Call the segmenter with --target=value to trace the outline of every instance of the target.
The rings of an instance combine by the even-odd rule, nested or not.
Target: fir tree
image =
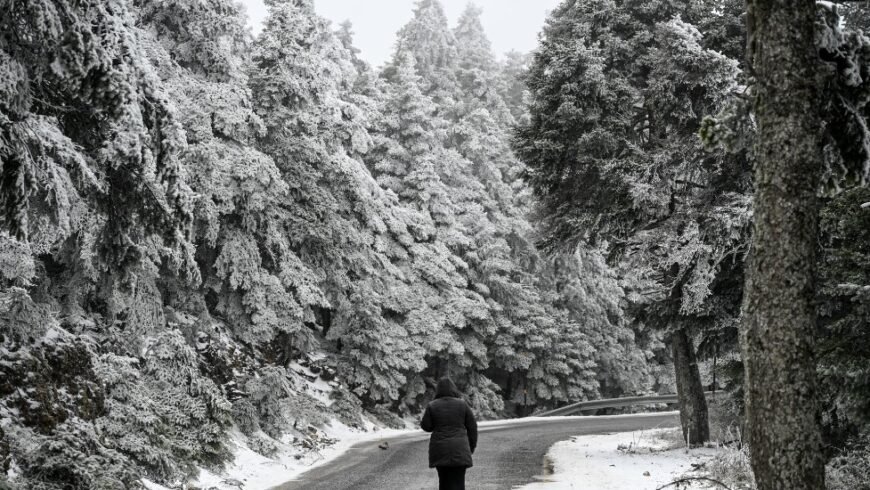
[[[136,34],[128,28],[132,20],[125,4],[67,8],[60,5],[27,2],[18,4],[4,15],[0,42],[3,76],[0,152],[3,159],[2,193],[3,227],[23,240],[32,235],[40,215],[60,225],[61,235],[52,236],[54,240],[71,236],[85,219],[71,208],[81,201],[98,210],[100,217],[87,226],[96,236],[100,262],[107,267],[131,267],[142,257],[144,244],[154,236],[184,250],[191,198],[178,157],[184,145],[174,108],[143,58]],[[48,202],[46,209],[39,210],[36,202]]]
[[[411,278],[404,276],[400,265],[414,250],[414,239],[409,236],[409,227],[419,224],[401,210],[394,208],[358,157],[368,151],[371,144],[359,92],[354,92],[357,73],[351,54],[308,3],[274,2],[265,28],[254,49],[251,82],[258,114],[263,118],[266,130],[261,142],[266,152],[274,158],[290,188],[289,219],[284,225],[291,249],[312,268],[328,300],[331,322],[322,330],[341,345],[341,353],[351,373],[346,378],[367,401],[396,401],[408,381],[408,373],[421,371],[425,355],[424,330],[406,317],[425,299],[404,290]],[[452,264],[437,261],[428,265],[429,272],[451,282]],[[416,177],[423,182],[430,177],[423,171]]]
[[[463,357],[450,362],[450,369],[459,380],[486,381],[472,371],[485,368],[488,376],[496,377],[509,398],[524,390],[523,402],[531,405],[591,395],[596,391],[589,379],[590,348],[572,322],[554,305],[555,295],[543,290],[537,251],[531,241],[532,230],[527,221],[523,185],[517,178],[522,167],[510,151],[508,127],[514,121],[502,98],[498,68],[480,21],[480,11],[473,7],[466,10],[452,35],[410,35],[422,31],[419,14],[400,33],[400,41],[392,62],[385,71],[388,87],[382,143],[385,150],[373,164],[381,182],[409,200],[439,198],[439,207],[427,209],[444,242],[467,266],[464,272],[474,293],[492,306],[487,319],[474,322],[474,329],[460,331],[456,338],[466,345],[482,345],[486,350],[478,350],[473,361]],[[436,58],[414,54],[434,51],[455,53],[450,80],[457,80],[450,97],[444,96],[446,84],[438,84],[442,91],[433,91],[427,77],[438,76],[445,66]],[[425,181],[407,170],[416,162],[429,176]],[[435,23],[427,26],[428,32],[442,32],[438,15]],[[572,336],[577,341],[573,347],[559,339]],[[449,204],[450,213],[437,211]]]
[[[691,368],[696,351],[685,328],[714,328],[721,315],[736,316],[739,296],[723,305],[713,293],[719,284],[732,284],[740,269],[727,266],[729,257],[740,257],[747,237],[748,184],[746,160],[743,156],[705,153],[697,134],[703,115],[717,113],[736,86],[737,62],[701,46],[702,33],[681,19],[703,19],[704,9],[686,2],[662,2],[654,6],[622,5],[615,9],[594,3],[566,2],[551,15],[529,75],[531,120],[518,129],[515,148],[529,167],[527,178],[542,202],[539,208],[546,234],[545,245],[553,249],[585,242],[609,244],[611,258],[628,276],[629,298],[639,307],[638,318],[649,324],[670,329],[685,432],[695,442],[702,442],[706,437],[706,410],[698,373]]]
[[[505,54],[505,58],[499,67],[500,77],[502,81],[500,85],[502,91],[501,96],[508,108],[514,120],[518,124],[527,124],[526,119],[528,116],[525,100],[527,92],[527,88],[525,80],[531,58],[529,54],[521,53],[516,51],[512,51]]]
[[[396,43],[396,51],[410,55],[413,59],[421,79],[421,88],[425,94],[432,97],[439,104],[449,106],[456,92],[457,84],[455,73],[457,50],[456,41],[450,29],[443,6],[439,0],[417,0],[411,21],[398,32]],[[391,63],[386,67],[386,77],[391,80],[395,65]],[[403,62],[398,56],[394,61]]]

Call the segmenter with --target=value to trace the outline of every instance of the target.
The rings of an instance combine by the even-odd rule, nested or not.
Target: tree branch
[[[684,483],[690,483],[694,481],[704,481],[718,485],[727,490],[732,490],[732,489],[720,481],[707,477],[687,477],[679,479],[657,488],[656,490],[662,490],[666,488],[671,486],[675,486]]]

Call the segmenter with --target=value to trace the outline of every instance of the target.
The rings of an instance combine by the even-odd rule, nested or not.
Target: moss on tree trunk
[[[777,1],[748,0],[748,62],[756,77],[754,109],[758,129],[755,150],[754,234],[743,305],[742,346],[746,371],[746,415],[753,470],[760,490],[820,490],[824,488],[824,464],[817,407],[813,333],[816,316],[813,300],[818,216],[817,190],[822,170],[819,64],[814,38],[815,1]]]

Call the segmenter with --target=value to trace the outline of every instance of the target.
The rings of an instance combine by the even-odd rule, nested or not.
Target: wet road
[[[474,455],[475,466],[467,471],[466,486],[467,490],[504,490],[535,481],[535,477],[543,473],[543,457],[554,443],[579,435],[602,434],[653,428],[678,426],[679,421],[676,412],[604,417],[566,417],[526,419],[504,423],[481,423],[478,447]],[[429,434],[421,432],[357,444],[340,457],[325,466],[313,469],[294,480],[273,488],[273,490],[430,490],[437,489],[437,477],[434,469],[429,469],[427,455]],[[377,446],[384,440],[389,443],[389,449],[383,450]]]

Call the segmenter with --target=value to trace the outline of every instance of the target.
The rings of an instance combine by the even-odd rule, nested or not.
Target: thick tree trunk
[[[760,490],[820,490],[824,488],[824,466],[817,406],[813,332],[816,316],[813,302],[818,214],[817,191],[822,171],[819,61],[814,41],[815,0],[747,0],[749,41],[748,60],[756,79],[754,87],[754,109],[758,130],[755,151],[754,235],[745,288],[741,340],[746,371],[746,414],[753,469]]]
[[[697,445],[705,443],[709,438],[708,409],[701,380],[693,344],[687,333],[684,329],[679,329],[671,338],[671,344],[674,364],[682,430],[684,439],[691,445]]]

